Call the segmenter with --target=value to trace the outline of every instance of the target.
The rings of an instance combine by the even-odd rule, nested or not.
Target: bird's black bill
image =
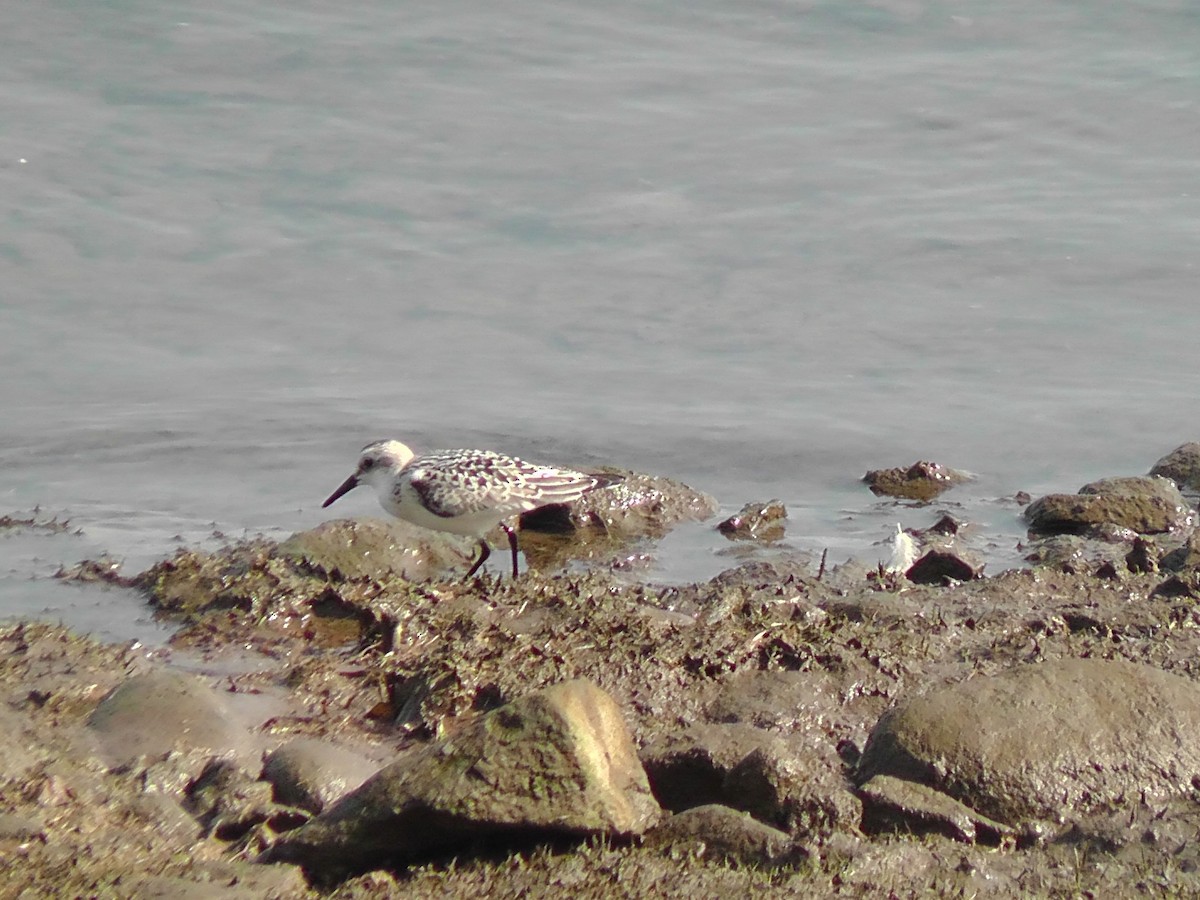
[[[359,482],[356,475],[352,475],[347,479],[322,503],[322,508],[326,508],[351,490],[358,486]]]

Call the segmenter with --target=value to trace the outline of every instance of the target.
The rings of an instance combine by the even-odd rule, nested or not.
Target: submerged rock
[[[614,700],[589,682],[572,681],[538,691],[475,719],[448,737],[386,767],[325,812],[280,840],[264,857],[265,861],[296,862],[321,881],[339,878],[348,873],[383,864],[405,864],[485,838],[512,842],[556,835],[576,838],[591,835],[627,836],[641,834],[661,817]]]
[[[783,502],[776,499],[763,503],[748,503],[736,514],[724,520],[717,525],[717,530],[732,540],[752,540],[768,542],[782,539],[784,532],[784,521],[787,517],[787,512]]]
[[[622,477],[622,481],[605,489],[591,491],[571,505],[552,505],[525,513],[520,518],[521,529],[555,532],[594,529],[625,541],[646,536],[660,537],[680,523],[703,521],[716,513],[718,506],[714,498],[673,479],[625,470],[605,470]]]
[[[868,471],[862,479],[876,495],[885,495],[905,499],[929,501],[958,484],[970,480],[970,476],[937,463],[925,461],[919,461],[910,466]]]
[[[973,678],[902,703],[882,717],[869,739],[855,776],[861,785],[882,774],[930,785],[990,818],[1011,826],[1037,821],[1068,822],[1097,811],[1159,801],[1189,793],[1200,770],[1200,684],[1144,665],[1101,659],[1066,659],[1017,667],[997,676]]]

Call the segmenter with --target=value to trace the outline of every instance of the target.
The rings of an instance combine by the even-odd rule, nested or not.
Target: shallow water
[[[29,581],[81,557],[108,551],[134,572],[180,545],[303,529],[328,517],[318,506],[369,439],[392,435],[422,447],[487,446],[550,462],[621,465],[673,476],[716,495],[726,511],[776,496],[788,503],[791,548],[873,559],[895,524],[928,525],[947,507],[993,536],[991,571],[1017,561],[1018,509],[996,500],[1018,491],[1072,490],[1095,477],[1139,472],[1196,432],[1197,243],[1200,238],[1200,9],[1177,3],[1004,5],[979,2],[519,4],[172,4],[131,0],[120,4],[42,3],[11,9],[0,37],[0,186],[9,202],[0,237],[0,371],[6,387],[0,439],[0,512],[68,516],[85,534],[37,545],[0,536],[0,614],[60,617],[82,628],[133,636],[145,613],[136,596]],[[907,464],[920,457],[972,471],[979,479],[928,510],[876,501],[857,480],[869,468]],[[673,581],[706,577],[732,563],[726,539],[698,525],[670,537],[648,576]],[[334,513],[377,514],[373,500],[360,491]]]

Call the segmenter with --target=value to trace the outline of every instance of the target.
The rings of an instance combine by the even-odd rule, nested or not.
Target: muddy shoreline
[[[23,623],[0,628],[0,896],[329,896],[628,895],[953,896],[1187,894],[1200,893],[1195,808],[1200,795],[1200,553],[1194,535],[1200,447],[1186,444],[1154,466],[1155,478],[1111,479],[1030,502],[1030,568],[980,576],[968,532],[950,525],[896,541],[901,566],[825,565],[809,557],[741,565],[705,583],[669,588],[640,582],[636,562],[674,522],[706,518],[712,506],[685,486],[647,478],[615,508],[583,507],[522,538],[532,569],[517,579],[447,580],[458,551],[389,522],[336,522],[280,543],[253,541],[210,554],[185,552],[132,576],[97,560],[62,575],[131,585],[180,626],[167,653],[101,644],[48,624]],[[766,501],[748,506],[721,530],[746,541],[773,540],[787,514]],[[449,790],[445,769],[472,747]],[[921,465],[896,470],[910,484]]]

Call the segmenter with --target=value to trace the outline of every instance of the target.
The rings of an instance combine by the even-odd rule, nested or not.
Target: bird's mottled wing
[[[531,464],[518,459],[487,451],[439,451],[419,458],[410,472],[409,480],[425,507],[434,514],[443,517],[460,516],[488,509],[504,514],[515,514],[549,504],[573,502],[587,491],[605,482],[600,478],[569,470]]]

